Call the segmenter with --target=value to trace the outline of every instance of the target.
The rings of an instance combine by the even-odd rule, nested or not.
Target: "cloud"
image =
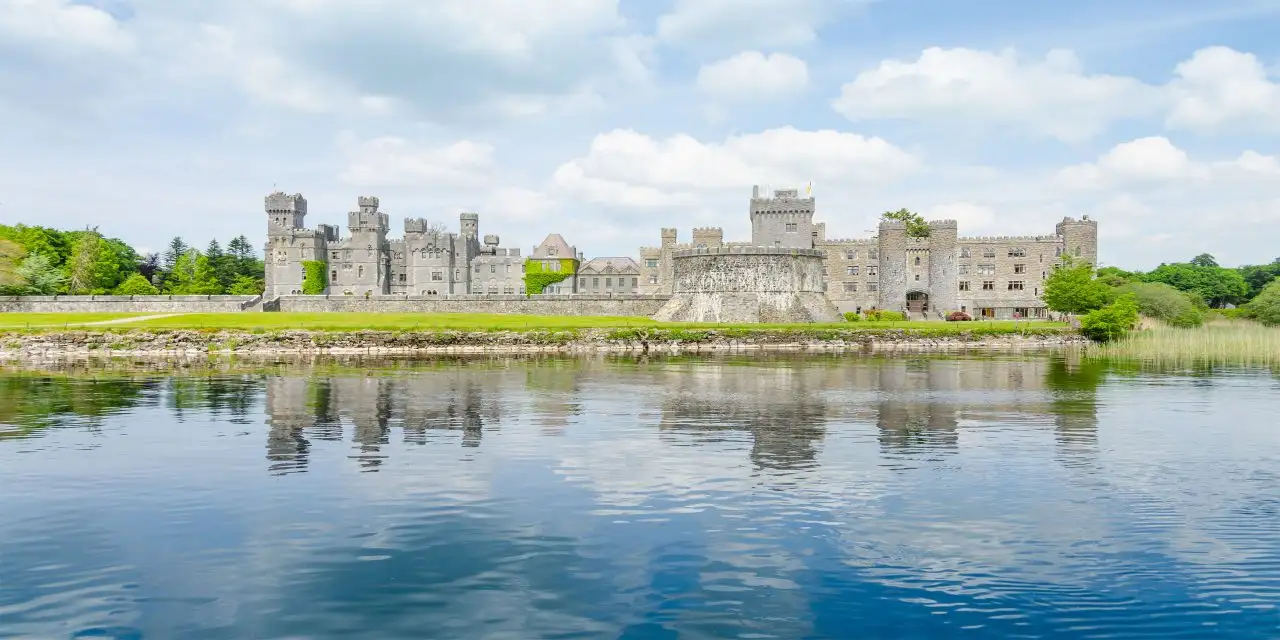
[[[843,6],[862,4],[829,0],[676,0],[671,11],[659,17],[656,32],[658,39],[666,44],[686,48],[720,50],[731,50],[748,46],[774,49],[808,45],[817,41],[819,28],[835,17]]]
[[[1077,56],[1066,50],[1051,51],[1041,60],[1024,60],[1012,49],[995,53],[963,48],[930,48],[924,50],[916,61],[885,60],[872,69],[858,74],[853,81],[844,84],[832,105],[836,111],[855,121],[880,118],[938,118],[971,120],[991,124],[1010,122],[1034,131],[1069,141],[1086,139],[1100,132],[1113,120],[1151,115],[1160,107],[1160,92],[1135,79],[1117,76],[1084,74]]]
[[[1200,130],[1251,125],[1273,130],[1280,130],[1280,83],[1270,81],[1266,70],[1255,55],[1236,51],[1227,47],[1215,46],[1196,51],[1191,58],[1177,65],[1175,72],[1176,78],[1167,86],[1173,103],[1165,123],[1172,128]]]
[[[766,55],[757,51],[744,51],[732,57],[702,66],[697,77],[697,85],[702,92],[724,99],[768,99],[792,95],[808,86],[809,77],[807,65],[803,60],[786,54],[777,53]]]
[[[732,136],[719,143],[705,143],[685,134],[659,140],[631,130],[620,129],[595,136],[586,155],[559,166],[552,182],[556,188],[583,196],[592,201],[635,206],[667,206],[696,200],[696,193],[711,190],[748,190],[752,185],[773,182],[800,183],[809,179],[837,182],[889,180],[917,169],[920,163],[916,157],[882,139],[831,130],[803,131],[788,126],[756,133]]]
[[[345,183],[364,187],[422,187],[434,184],[448,184],[452,186],[469,186],[486,181],[494,169],[493,146],[486,143],[463,140],[441,147],[427,147],[415,146],[403,138],[386,136],[361,142],[346,134],[340,137],[339,143],[350,161],[339,178]]]
[[[1152,136],[1118,144],[1094,162],[1069,166],[1058,173],[1058,180],[1069,187],[1087,189],[1118,188],[1134,188],[1145,185],[1168,186],[1183,188],[1195,183],[1263,180],[1269,176],[1280,175],[1280,160],[1249,150],[1232,160],[1209,162],[1196,162],[1164,136]]]
[[[8,41],[10,47],[15,44],[34,46],[56,53],[72,51],[118,54],[132,51],[135,44],[133,37],[127,33],[111,14],[95,7],[62,0],[0,0],[0,15],[6,16],[0,22],[0,42]],[[0,43],[0,52],[8,47]]]

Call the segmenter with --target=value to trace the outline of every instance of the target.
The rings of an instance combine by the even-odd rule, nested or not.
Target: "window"
[[[877,266],[873,265],[867,265],[867,275],[877,275]]]
[[[559,272],[559,265],[557,261],[544,261],[543,266],[544,270],[550,272]]]
[[[994,281],[983,281],[982,290],[987,291],[995,291],[995,286]]]
[[[345,270],[350,270],[354,267],[349,263],[345,263],[343,266],[344,271]]]
[[[958,275],[968,275],[969,273],[970,265],[966,264],[959,264],[958,267]]]
[[[847,275],[859,275],[859,266],[848,266],[846,270],[847,270]]]
[[[631,281],[631,285],[633,288],[638,286],[638,277],[632,277]]]
[[[1026,253],[1025,249],[1020,247],[1013,247],[1008,250],[1008,257],[1025,257]]]
[[[431,280],[439,282],[439,281],[443,281],[443,272],[439,271],[431,271]]]
[[[845,252],[845,258],[851,260],[858,259],[858,251],[855,249],[850,249]]]
[[[970,247],[961,247],[961,258],[970,258],[971,256]]]
[[[598,277],[594,277],[593,279],[592,277],[592,287],[595,288],[599,288],[600,280]]]
[[[843,286],[846,293],[850,293],[857,292],[857,282],[845,282]]]
[[[657,284],[658,282],[658,278],[657,274],[651,274],[649,277],[649,284]]]
[[[612,278],[607,277],[606,279],[605,277],[605,287],[608,288],[612,287]]]
[[[1026,274],[1026,264],[1014,264],[1014,274]]]
[[[988,258],[994,258],[996,255],[995,249],[991,247],[986,247],[983,251],[983,257]]]
[[[406,274],[402,273],[400,274],[399,275],[399,282],[403,284],[407,282]]]
[[[579,279],[579,287],[585,289],[586,287],[586,278],[584,277]]]
[[[1024,281],[1010,281],[1007,286],[1009,291],[1020,291],[1025,290],[1025,285]]]
[[[786,223],[785,228],[787,232],[796,232],[798,227],[797,223]]]
[[[870,282],[869,284],[868,282],[868,291],[872,291],[873,292],[878,290],[878,283],[874,282]]]
[[[1062,253],[1062,248],[1058,246],[1055,250],[1055,257],[1061,257]]]
[[[505,286],[503,289],[503,293],[507,295],[512,295],[514,292],[514,288],[510,286]]]
[[[917,274],[914,276],[914,280],[918,282],[919,280],[920,282],[920,276],[921,275]]]
[[[365,266],[361,265],[358,268],[358,276],[359,278],[363,278],[364,274],[364,267]]]
[[[995,265],[991,264],[984,264],[982,265],[978,265],[977,270],[978,275],[995,275]]]
[[[498,265],[492,265],[491,263],[490,268],[490,272],[491,274],[496,273],[496,266]]]
[[[549,247],[547,251],[547,255],[550,256],[554,256],[558,255],[558,249],[555,247]]]
[[[920,266],[921,264],[921,258],[917,255],[914,259],[914,265],[916,266]]]
[[[1014,315],[1020,318],[1025,318],[1030,315],[1029,308],[1014,308]]]
[[[506,275],[511,273],[511,266],[512,265],[509,264],[505,265],[505,271]]]
[[[959,281],[959,291],[970,291],[970,281]]]
[[[481,266],[480,264],[476,264],[475,267],[475,273],[479,274],[481,271]]]
[[[1039,318],[1043,318],[1045,315],[1045,308],[1041,307],[1034,308],[1034,317]]]
[[[526,266],[523,262],[521,265],[521,272],[522,274],[526,272]]]
[[[338,271],[336,270],[331,270],[330,278],[330,282],[337,282],[338,278]]]
[[[646,266],[649,268],[657,268],[659,265],[659,259],[646,259]]]

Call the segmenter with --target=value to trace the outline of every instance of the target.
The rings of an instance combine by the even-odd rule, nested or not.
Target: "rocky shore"
[[[539,331],[431,332],[389,331],[318,331],[304,330],[268,332],[185,330],[66,331],[62,332],[0,334],[0,360],[44,359],[68,356],[144,357],[204,354],[303,355],[325,354],[410,355],[487,353],[679,353],[765,351],[897,351],[1028,350],[1055,348],[1084,344],[1084,339],[1075,331],[1042,329],[1018,332],[936,332],[905,329],[842,330],[768,329],[702,330],[635,328],[616,330]]]

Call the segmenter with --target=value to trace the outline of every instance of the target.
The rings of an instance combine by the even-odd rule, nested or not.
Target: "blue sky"
[[[1065,214],[1099,219],[1102,263],[1138,268],[1210,252],[1229,264],[1271,261],[1280,248],[1280,1],[989,2],[814,0],[200,0],[0,0],[0,206],[0,221],[98,228],[145,248],[159,248],[174,234],[200,244],[242,233],[263,240],[262,198],[274,188],[304,194],[310,202],[309,224],[340,223],[359,195],[379,195],[398,236],[403,217],[421,216],[455,225],[459,211],[479,211],[482,231],[526,250],[550,232],[559,232],[589,255],[636,255],[638,246],[657,243],[659,227],[723,226],[729,238],[747,237],[746,201],[755,182],[783,189],[813,181],[819,214],[834,238],[864,236],[882,210],[907,207],[933,218],[956,218],[964,235],[1048,233]]]

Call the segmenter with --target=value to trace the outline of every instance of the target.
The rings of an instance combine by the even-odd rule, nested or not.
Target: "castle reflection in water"
[[[761,470],[795,470],[814,465],[829,431],[872,424],[883,457],[944,456],[960,448],[962,428],[976,433],[1012,422],[1041,424],[1052,433],[1066,459],[1087,459],[1096,446],[1097,388],[1102,376],[1099,368],[1062,358],[992,359],[895,358],[891,359],[833,358],[748,361],[658,359],[637,361],[599,358],[575,360],[497,360],[424,369],[390,375],[274,376],[265,378],[265,412],[268,425],[267,456],[272,473],[306,471],[314,442],[350,440],[352,456],[364,471],[376,471],[396,446],[421,445],[481,447],[487,434],[519,429],[537,437],[554,437],[576,428],[606,428],[624,415],[628,424],[651,425],[661,437],[693,444],[751,437],[750,462]]]

